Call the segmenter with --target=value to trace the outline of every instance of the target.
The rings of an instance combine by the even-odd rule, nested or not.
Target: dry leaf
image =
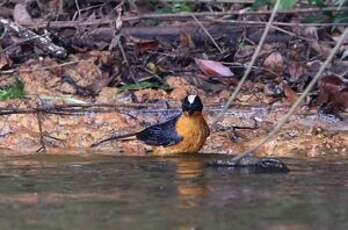
[[[293,82],[295,82],[300,79],[299,78],[305,74],[305,67],[302,63],[298,62],[293,62],[289,63],[288,69],[290,77],[290,81]]]
[[[322,57],[328,57],[331,51],[331,47],[328,45],[322,42],[314,42],[310,43],[312,49],[319,53]]]
[[[136,37],[132,37],[132,35],[129,39],[136,44],[136,46],[142,54],[143,53],[147,51],[147,50],[151,50],[158,49],[160,45],[158,41],[154,40],[142,39]]]
[[[190,34],[186,33],[181,33],[180,36],[180,46],[183,47],[195,48],[195,45]]]
[[[19,24],[23,24],[32,22],[32,18],[28,12],[27,13],[26,6],[22,4],[16,4],[16,5],[13,12],[13,17],[15,22]]]
[[[298,98],[298,96],[295,91],[288,86],[284,81],[282,84],[282,86],[283,90],[288,102],[291,104],[293,104]]]
[[[202,72],[209,76],[216,76],[216,75],[224,77],[229,77],[234,76],[233,72],[230,69],[219,62],[209,60],[199,59],[195,58],[195,61],[197,65],[198,65]]]
[[[12,61],[6,56],[4,55],[0,55],[0,69],[1,69],[6,66],[10,66],[12,65]]]
[[[283,72],[284,68],[284,61],[282,56],[281,53],[277,52],[273,52],[266,58],[263,64],[265,68],[269,69],[276,73],[280,74]]]
[[[318,31],[318,27],[308,27],[304,29],[304,36],[307,38],[312,38],[316,40],[319,40]]]
[[[329,75],[322,78],[319,83],[319,90],[320,88],[319,95],[317,101],[317,105],[321,105],[325,103],[329,103],[333,106],[337,108],[342,109],[348,108],[348,83],[343,80],[338,76],[334,75]]]

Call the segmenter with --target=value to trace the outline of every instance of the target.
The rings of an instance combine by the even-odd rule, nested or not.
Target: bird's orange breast
[[[191,116],[185,111],[182,116],[178,120],[176,124],[176,130],[179,135],[183,137],[183,140],[177,144],[166,147],[154,147],[154,155],[166,155],[182,153],[197,153],[203,146],[206,140],[210,133],[209,128],[201,112],[194,112]]]

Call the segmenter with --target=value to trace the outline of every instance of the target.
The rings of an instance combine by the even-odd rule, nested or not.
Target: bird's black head
[[[188,112],[190,116],[191,115],[195,112],[202,112],[203,108],[203,105],[201,100],[199,96],[195,95],[189,95],[183,100],[182,104],[182,108],[183,112]]]

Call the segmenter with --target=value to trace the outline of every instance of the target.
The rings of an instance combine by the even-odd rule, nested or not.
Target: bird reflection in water
[[[203,199],[207,192],[207,188],[206,181],[204,178],[204,169],[205,165],[204,162],[196,158],[190,158],[184,157],[186,158],[179,158],[173,159],[176,165],[176,184],[178,197],[180,204],[183,208],[189,208],[196,207]]]

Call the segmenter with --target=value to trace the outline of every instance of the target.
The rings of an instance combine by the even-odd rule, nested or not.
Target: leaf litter
[[[35,4],[31,1],[10,1],[1,6],[12,11],[12,15],[3,16],[0,26],[12,21],[38,35],[47,37],[46,43],[39,45],[35,38],[24,38],[23,34],[9,27],[2,31],[0,43],[0,148],[13,150],[23,153],[33,153],[44,144],[49,153],[73,152],[79,149],[86,149],[97,140],[116,133],[131,132],[164,120],[180,112],[180,101],[188,94],[199,94],[204,101],[206,118],[211,122],[227,100],[243,74],[264,29],[263,25],[254,22],[265,22],[268,14],[248,14],[250,4],[194,3],[173,4],[159,0],[155,5],[140,1],[133,4],[114,2],[88,1],[81,3],[78,11],[74,3],[64,3],[60,6],[51,1]],[[235,154],[244,151],[264,137],[300,94],[318,70],[341,33],[341,25],[332,27],[325,25],[335,20],[335,15],[342,15],[335,11],[322,20],[323,25],[317,26],[307,25],[309,18],[315,14],[315,8],[306,4],[294,7],[290,5],[283,6],[289,13],[280,13],[253,68],[251,74],[234,104],[212,130],[212,134],[202,152]],[[345,44],[306,101],[276,138],[261,149],[258,155],[295,157],[344,156],[348,155],[347,92],[347,44]],[[134,140],[103,144],[98,150],[105,154],[145,155],[151,149]],[[114,28],[111,23],[100,23],[118,15],[123,24],[120,29]],[[182,11],[196,14],[208,34],[191,18],[183,16]],[[66,51],[68,56],[59,55],[50,47],[50,42]],[[198,16],[210,10],[227,15]],[[42,129],[40,133],[37,113],[42,113]],[[269,5],[255,11],[270,11]],[[306,13],[298,13],[300,8],[309,9]],[[243,14],[232,14],[237,11],[247,13]],[[223,49],[221,53],[217,48],[216,44]],[[149,17],[142,20],[144,13]],[[167,17],[157,16],[166,13]],[[116,46],[110,46],[116,40]],[[239,21],[233,24],[230,20]]]

